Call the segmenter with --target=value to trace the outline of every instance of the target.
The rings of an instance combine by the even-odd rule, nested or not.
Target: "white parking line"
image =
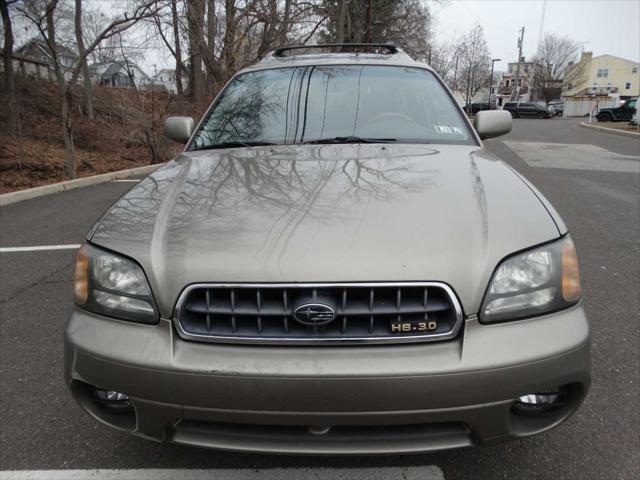
[[[255,470],[251,469],[240,469],[236,470],[226,469],[213,470],[179,469],[86,470],[44,470],[0,471],[0,480],[176,480],[298,480],[303,479],[328,480],[444,480],[443,472],[438,466],[406,467],[358,468],[351,469],[343,468],[320,468],[316,469],[304,468]]]
[[[0,247],[0,253],[19,252],[45,251],[52,250],[72,250],[80,248],[80,244],[73,244],[69,245],[51,245],[39,246],[17,247]]]
[[[112,180],[112,182],[136,182],[136,183],[140,182],[140,179],[115,179],[117,180]]]

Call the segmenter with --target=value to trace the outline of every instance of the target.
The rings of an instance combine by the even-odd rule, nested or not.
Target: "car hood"
[[[263,147],[187,152],[155,171],[134,187],[110,209],[89,235],[91,242],[136,259],[145,270],[162,315],[170,317],[180,291],[188,284],[203,282],[290,282],[441,281],[453,286],[467,315],[477,312],[489,278],[499,261],[513,252],[559,237],[555,222],[531,188],[507,166],[479,147],[451,145],[358,145],[348,144]]]

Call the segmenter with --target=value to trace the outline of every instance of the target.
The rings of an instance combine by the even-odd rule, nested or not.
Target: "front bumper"
[[[88,412],[102,422],[154,440],[242,451],[317,454],[358,454],[420,452],[489,443],[539,433],[562,422],[575,411],[585,397],[590,381],[590,348],[589,327],[581,306],[534,319],[491,325],[481,325],[474,316],[467,319],[457,339],[446,342],[383,346],[317,347],[241,346],[189,342],[180,338],[167,318],[152,326],[116,321],[75,309],[65,330],[65,377],[73,395]],[[542,415],[522,415],[513,410],[513,400],[522,395],[554,389],[566,385],[567,397],[563,405]],[[134,408],[130,413],[115,413],[96,403],[90,393],[91,386],[127,393]],[[327,434],[316,435],[307,427],[322,427],[331,426]]]

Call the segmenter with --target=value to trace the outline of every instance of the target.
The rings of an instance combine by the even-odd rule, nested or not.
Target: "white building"
[[[93,64],[90,68],[92,77],[96,83],[106,86],[117,87],[145,89],[149,88],[152,82],[149,76],[135,63],[128,61],[116,61],[111,63]]]
[[[158,88],[158,87],[166,89],[170,94],[176,94],[177,92],[176,78],[175,71],[171,69],[162,69],[153,76],[152,81],[154,88]],[[187,78],[183,76],[182,80],[182,84],[183,88],[186,88],[187,82]]]

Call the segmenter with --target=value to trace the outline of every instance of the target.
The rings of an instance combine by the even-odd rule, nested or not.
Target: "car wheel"
[[[608,113],[602,113],[604,114],[597,115],[597,120],[600,122],[609,122],[613,121],[612,115]]]

